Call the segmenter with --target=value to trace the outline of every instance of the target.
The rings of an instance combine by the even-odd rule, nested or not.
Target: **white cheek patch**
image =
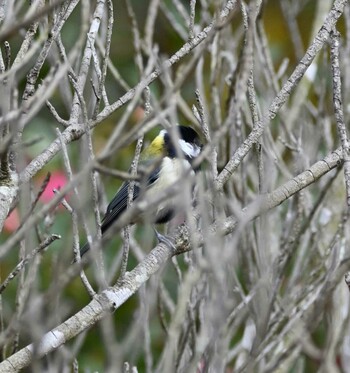
[[[193,158],[197,157],[200,153],[200,147],[194,144],[191,144],[182,139],[180,139],[179,142],[180,147],[183,152],[188,156],[191,158]]]

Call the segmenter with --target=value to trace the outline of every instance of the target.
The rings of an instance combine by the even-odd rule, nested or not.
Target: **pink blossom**
[[[54,195],[53,189],[54,189],[60,190],[68,181],[66,175],[61,171],[54,171],[51,175],[49,182],[41,196],[41,200],[44,202],[48,202],[49,201],[53,198],[55,194]],[[41,185],[43,181],[43,179],[42,178],[39,185]]]
[[[20,222],[19,220],[19,216],[17,208],[13,210],[6,219],[4,223],[4,231],[6,231],[10,233],[16,231],[19,226]]]

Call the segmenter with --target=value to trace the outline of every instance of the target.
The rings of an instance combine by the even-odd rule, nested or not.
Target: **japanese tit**
[[[134,201],[142,197],[147,201],[148,197],[166,189],[178,181],[184,176],[184,172],[189,171],[193,174],[196,170],[192,169],[192,164],[195,158],[199,156],[202,146],[198,135],[196,131],[189,127],[183,126],[177,126],[178,136],[171,136],[168,130],[162,129],[158,135],[147,148],[142,151],[140,159],[140,165],[148,166],[152,163],[156,165],[149,174],[145,176],[144,180],[139,183],[134,183],[133,196],[132,200]],[[105,214],[102,220],[101,231],[103,235],[123,212],[127,208],[129,188],[130,182],[126,181],[122,185],[108,206]],[[165,223],[172,219],[181,207],[180,198],[169,198],[158,205],[147,214],[147,220],[155,224],[160,224]],[[79,250],[82,257],[89,249],[88,242]],[[177,147],[174,143],[174,137],[178,137]],[[158,238],[163,237],[156,232]]]

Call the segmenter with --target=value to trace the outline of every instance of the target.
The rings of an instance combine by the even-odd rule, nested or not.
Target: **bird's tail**
[[[87,241],[83,246],[83,247],[80,248],[80,256],[83,257],[83,256],[90,248],[89,244],[88,243]]]
[[[84,253],[85,255],[86,253],[90,248],[90,247],[87,241],[80,249],[80,257],[83,257]],[[77,261],[75,257],[72,262],[73,263],[75,263]]]

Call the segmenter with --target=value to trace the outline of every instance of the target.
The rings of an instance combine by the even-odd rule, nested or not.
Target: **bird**
[[[186,171],[193,174],[198,171],[199,167],[193,167],[193,162],[201,154],[202,146],[198,133],[192,127],[181,125],[177,125],[177,136],[172,136],[167,129],[161,129],[159,133],[153,140],[148,147],[141,152],[140,159],[140,165],[146,166],[155,165],[150,173],[146,175],[139,183],[135,182],[133,190],[132,201],[136,201],[142,197],[146,199],[153,196],[171,186],[183,177]],[[101,222],[101,231],[102,235],[107,231],[128,207],[128,200],[130,181],[125,181],[115,195],[107,207],[106,212]],[[170,198],[156,205],[154,210],[148,212],[147,219],[154,224],[162,224],[171,220],[177,213],[180,208],[181,203],[175,199]],[[90,247],[87,242],[80,250],[81,257],[89,251]],[[166,237],[160,234],[154,229],[159,241],[169,242]],[[174,137],[177,137],[177,145],[174,141]],[[133,220],[132,224],[138,222]]]

